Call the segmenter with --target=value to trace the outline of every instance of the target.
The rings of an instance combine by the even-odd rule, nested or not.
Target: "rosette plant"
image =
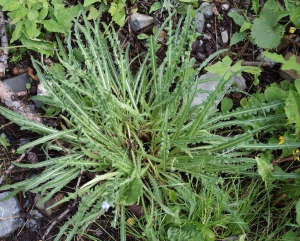
[[[258,142],[257,135],[263,131],[282,125],[280,121],[281,116],[275,114],[254,116],[258,113],[266,113],[283,105],[280,101],[236,109],[230,112],[222,113],[216,108],[216,101],[226,93],[225,88],[228,78],[220,78],[216,90],[211,92],[206,100],[201,105],[191,106],[199,84],[210,80],[199,80],[199,73],[220,51],[211,56],[196,69],[193,68],[195,61],[190,55],[192,42],[196,39],[196,23],[193,11],[189,8],[186,16],[180,17],[176,27],[172,25],[172,13],[161,28],[167,32],[166,56],[159,66],[157,58],[159,32],[148,39],[148,49],[137,72],[133,74],[130,69],[129,49],[121,49],[117,34],[112,26],[108,26],[99,20],[92,23],[88,21],[84,12],[74,22],[74,33],[66,40],[66,50],[58,39],[59,50],[57,55],[61,66],[60,71],[35,59],[31,59],[41,81],[50,95],[36,98],[46,104],[61,109],[61,130],[55,129],[29,120],[1,106],[0,113],[23,128],[39,133],[42,137],[18,148],[18,152],[22,154],[27,148],[41,144],[45,151],[52,150],[62,151],[60,157],[50,157],[37,164],[15,163],[20,166],[31,168],[43,168],[42,172],[33,178],[1,187],[0,190],[15,189],[8,198],[18,192],[25,191],[41,192],[45,197],[40,202],[45,202],[71,182],[76,183],[76,178],[90,172],[96,174],[94,178],[86,179],[85,184],[81,181],[74,192],[69,192],[58,204],[78,200],[77,212],[61,228],[55,240],[59,240],[66,234],[65,240],[71,240],[73,236],[85,230],[106,211],[101,206],[108,204],[113,211],[112,226],[120,228],[120,240],[126,240],[126,235],[131,234],[143,240],[180,240],[180,232],[189,233],[199,240],[213,240],[216,234],[211,227],[217,226],[223,227],[234,222],[232,218],[221,218],[234,211],[229,204],[230,196],[220,196],[223,179],[220,173],[257,175],[253,169],[257,161],[247,155],[253,150],[259,150],[276,147]],[[137,228],[125,222],[129,214],[126,207],[137,203],[142,207],[144,215],[139,219]],[[205,208],[201,193],[196,189],[202,186],[215,198],[214,205],[208,204]],[[222,202],[223,210],[216,215],[215,208]],[[54,140],[60,140],[68,146],[57,145]],[[202,211],[212,207],[209,215]],[[242,230],[244,225],[236,225],[236,229]],[[223,220],[219,223],[209,221],[216,219]],[[200,220],[199,214],[207,216]],[[228,72],[233,74],[228,65]]]

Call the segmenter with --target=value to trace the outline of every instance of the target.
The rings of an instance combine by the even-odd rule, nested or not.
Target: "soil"
[[[242,59],[246,61],[256,61],[256,57],[260,54],[259,48],[247,40],[233,46],[229,46],[229,41],[226,45],[218,41],[221,31],[227,30],[230,36],[240,29],[227,14],[229,12],[222,9],[222,4],[229,3],[229,9],[247,9],[247,1],[225,1],[217,0],[212,2],[216,7],[222,18],[213,15],[210,20],[210,28],[206,24],[203,33],[211,37],[208,39],[204,39],[200,36],[193,45],[192,56],[196,58],[196,65],[201,63],[203,60],[216,51],[221,48],[228,48],[228,53],[233,61]],[[54,220],[65,211],[70,210],[54,227],[49,233],[46,240],[53,240],[53,238],[58,231],[58,227],[76,211],[76,204],[71,207],[73,203],[69,203],[61,206],[50,215],[43,215],[43,218],[36,218],[39,227],[36,231],[32,232],[24,226],[19,229],[9,237],[0,241],[27,241],[42,240],[42,237]],[[26,131],[22,131],[16,124],[12,123],[0,116],[1,127],[0,132],[6,135],[11,145],[6,151],[4,148],[0,154],[0,165],[1,169],[6,169],[11,165],[11,161],[15,160],[20,156],[14,153],[20,144],[20,138],[26,138],[33,140],[39,137],[37,134]],[[116,26],[118,32],[120,41],[122,48],[130,47],[130,57],[133,58],[140,55],[146,48],[143,41],[138,39],[137,35],[141,33],[150,34],[153,26],[150,26],[137,32],[131,30],[128,19],[123,29]],[[280,82],[281,78],[278,73],[279,65],[271,67],[262,67],[262,74],[259,76],[260,82],[258,86],[253,85],[253,76],[246,74],[242,75],[246,79],[247,87],[246,92],[250,93],[255,93],[258,89],[263,88],[271,84]],[[119,240],[118,231],[110,227],[110,218],[113,214],[108,211],[107,215],[102,217],[97,221],[98,225],[93,224],[87,232],[101,240]],[[22,54],[22,59],[15,63],[10,61],[14,56],[10,55],[7,71],[5,78],[9,78],[17,72],[21,73],[23,71],[28,72],[28,67],[32,67],[30,60],[31,56],[38,56],[33,52],[29,50]],[[43,169],[36,169],[32,170],[14,167],[5,180],[8,184],[23,180],[32,176],[40,173]],[[31,216],[31,210],[36,209],[35,202],[35,194],[26,192],[24,196],[19,192],[18,197],[22,210],[22,215],[25,221]],[[18,96],[19,99],[27,103],[30,96],[36,95],[36,85],[39,83],[34,81],[30,89],[23,95]],[[128,6],[127,13],[131,8],[136,7],[142,12],[148,12],[153,2],[136,2],[134,6]],[[39,147],[35,147],[31,152],[35,153],[39,161],[45,160],[45,156],[43,152]],[[279,50],[278,53],[283,54],[288,51],[294,52],[298,51],[292,43]],[[233,99],[235,106],[239,106],[239,100],[244,96],[239,93],[232,93],[228,96]],[[163,22],[167,15],[167,11],[158,15],[155,13],[149,15],[153,15],[158,23]],[[161,48],[157,53],[158,58],[162,61],[165,55],[166,48],[163,43]],[[55,118],[49,118],[48,121],[50,126],[58,126],[59,119]],[[136,72],[141,61],[137,58],[131,68],[132,72]],[[109,14],[103,14],[103,21],[110,22]],[[87,174],[83,174],[82,179],[92,179]],[[28,155],[26,162],[33,162]],[[138,240],[129,236],[127,240]],[[61,154],[52,152],[53,157]],[[80,240],[90,240],[82,236]],[[175,16],[173,20],[175,25],[177,20]],[[200,38],[203,42],[201,46],[199,44]],[[44,115],[42,108],[39,112]],[[69,4],[73,4],[77,1],[69,2]],[[72,183],[68,186],[76,185],[76,183]],[[106,230],[100,230],[102,226]],[[67,191],[68,187],[61,192]],[[250,15],[252,11],[247,11]],[[296,32],[295,35],[300,34]]]

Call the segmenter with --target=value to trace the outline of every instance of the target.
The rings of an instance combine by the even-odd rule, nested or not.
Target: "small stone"
[[[226,3],[222,5],[222,10],[227,11],[229,8],[230,7],[229,4]]]
[[[225,45],[227,43],[229,39],[227,30],[221,32],[222,41]]]
[[[262,51],[257,57],[256,60],[261,61],[263,58],[263,61],[271,64],[274,65],[276,64],[276,62],[270,59],[265,57]]]
[[[49,95],[47,91],[42,83],[40,83],[39,85],[38,83],[37,90],[37,95],[42,96],[48,96]]]
[[[206,2],[205,2],[201,4],[200,8],[203,12],[203,13],[206,18],[210,18],[213,14],[212,5],[210,3]]]
[[[205,34],[203,36],[204,39],[209,40],[213,37],[209,36],[211,35]]]
[[[206,26],[207,28],[211,28],[212,25],[208,23],[207,25],[206,23]]]
[[[198,24],[196,30],[198,33],[202,33],[203,29],[204,29],[205,19],[203,14],[199,12],[198,11],[195,17],[195,18],[198,22]]]
[[[37,220],[44,217],[43,216],[37,209],[36,211],[35,209],[31,211],[30,215],[31,217],[27,220],[26,224],[26,228],[30,229],[31,232],[33,232],[37,230],[38,228],[39,230],[39,224],[36,220],[37,218]]]
[[[295,41],[299,43],[300,41],[300,36],[297,36],[295,39]]]
[[[18,201],[16,197],[14,196],[7,200],[2,202],[0,202],[0,221],[0,238],[4,238],[8,236],[13,233],[13,232],[24,224],[24,220],[21,217],[20,210],[20,206]],[[0,199],[2,199],[8,195],[9,195],[9,192],[2,192],[4,193],[0,193]]]
[[[143,14],[135,13],[131,15],[131,26],[134,31],[139,31],[139,30],[144,28],[148,26],[153,23],[155,21],[153,17]]]
[[[20,141],[20,146],[24,145],[30,142],[30,139],[28,138],[20,138],[19,143]]]
[[[19,92],[25,90],[26,90],[26,84],[30,83],[31,81],[27,73],[25,73],[11,78],[9,78],[3,81],[7,88],[14,92]]]

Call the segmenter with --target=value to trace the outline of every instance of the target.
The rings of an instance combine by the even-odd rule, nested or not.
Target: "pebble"
[[[211,28],[212,25],[208,23],[207,25],[206,23],[206,26],[207,28]]]
[[[206,18],[210,18],[213,14],[212,5],[210,3],[206,2],[205,2],[201,4],[200,9],[203,9],[204,11],[203,13]]]
[[[213,37],[209,36],[211,35],[205,34],[203,36],[204,39],[209,40]]]
[[[35,209],[31,211],[30,215],[31,217],[27,220],[26,227],[26,228],[30,229],[31,232],[33,232],[40,228],[39,225],[39,223],[35,220],[38,219],[43,218],[43,215]]]
[[[229,4],[226,3],[222,5],[222,10],[227,11],[229,8],[230,7]]]
[[[131,15],[131,26],[134,31],[138,31],[143,28],[148,26],[154,22],[155,21],[153,17],[143,14],[137,13],[135,13]]]
[[[221,32],[222,41],[225,45],[227,43],[229,39],[227,30]]]
[[[204,28],[205,20],[204,16],[201,12],[197,12],[196,16],[195,17],[198,21],[198,26],[197,24],[196,30],[198,33],[202,33],[202,32]]]

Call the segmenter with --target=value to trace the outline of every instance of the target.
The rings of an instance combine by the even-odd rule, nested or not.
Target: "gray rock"
[[[193,101],[191,105],[191,107],[198,105],[205,101],[210,93],[211,92],[215,90],[218,83],[221,78],[219,75],[209,72],[205,73],[207,74],[201,75],[199,79],[202,80],[208,79],[208,81],[204,83],[198,84],[197,89],[197,90],[201,90],[196,93]],[[234,76],[225,87],[225,89],[229,89],[234,82],[237,86],[239,88],[242,90],[246,88],[245,80],[243,77],[239,76]],[[221,99],[216,102],[216,106],[220,103]]]
[[[8,236],[13,233],[13,232],[24,224],[24,220],[21,218],[20,211],[20,206],[16,197],[15,196],[5,201],[1,202],[0,203],[0,238],[4,238]],[[2,199],[7,196],[10,192],[2,192],[4,193],[0,193],[0,199]]]
[[[151,24],[155,21],[153,17],[143,14],[135,13],[131,15],[131,26],[134,31],[138,31],[143,28],[150,25]]]
[[[27,220],[26,224],[26,228],[30,229],[31,232],[33,232],[40,228],[39,226],[39,222],[35,221],[41,218],[43,218],[43,215],[37,210],[33,209],[35,210],[32,210],[30,214],[30,218]]]
[[[204,28],[205,20],[204,16],[201,12],[197,12],[196,16],[195,17],[198,22],[198,24],[196,30],[198,33],[202,33],[202,32]]]
[[[25,90],[26,90],[26,84],[31,82],[31,81],[27,73],[24,73],[24,74],[10,78],[7,79],[3,81],[7,88],[14,92],[19,92]]]
[[[227,30],[221,32],[222,41],[224,44],[228,43],[229,38]]]
[[[203,12],[203,13],[206,18],[210,18],[213,14],[212,5],[210,3],[206,2],[205,2],[201,4],[200,8]]]
[[[212,37],[210,35],[206,34],[204,34],[203,37],[203,39],[210,40]]]

